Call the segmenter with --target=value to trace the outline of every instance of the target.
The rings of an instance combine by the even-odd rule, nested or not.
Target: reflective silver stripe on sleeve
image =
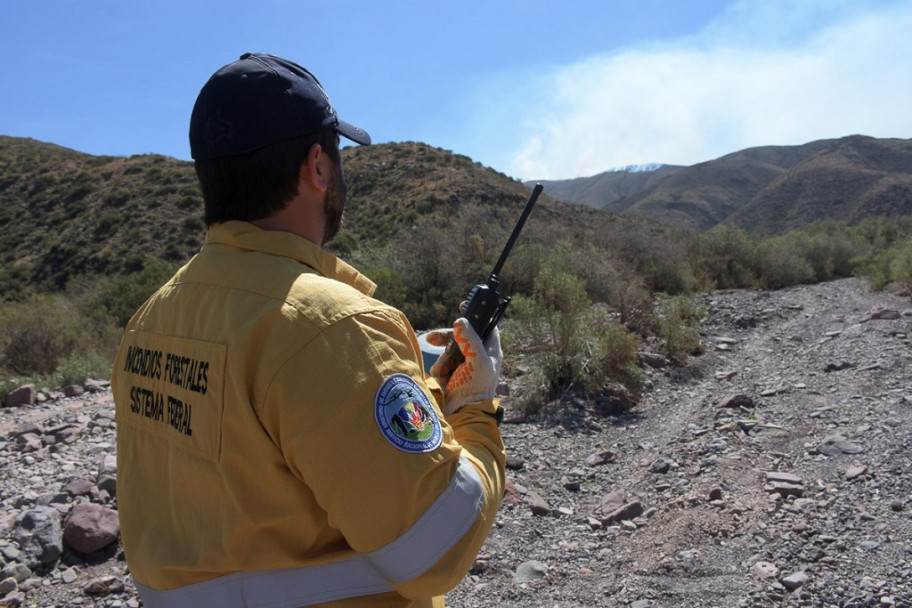
[[[292,608],[353,597],[389,592],[394,589],[394,585],[416,578],[428,570],[460,540],[475,521],[485,502],[483,484],[474,466],[464,456],[449,486],[413,526],[399,538],[374,552],[324,564],[295,568],[237,573],[171,590],[155,590],[135,582],[145,608]]]

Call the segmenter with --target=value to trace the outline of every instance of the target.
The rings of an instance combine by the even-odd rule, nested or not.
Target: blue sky
[[[651,163],[694,164],[751,146],[797,144],[858,133],[879,137],[912,138],[912,0],[462,0],[458,3],[411,0],[259,0],[252,2],[185,0],[0,0],[0,47],[6,60],[0,83],[0,134],[35,138],[93,154],[122,155],[157,153],[188,160],[187,125],[196,93],[211,73],[246,51],[270,52],[299,62],[319,77],[342,118],[368,130],[376,142],[418,141],[457,152],[519,179],[558,179],[591,175],[616,167]]]

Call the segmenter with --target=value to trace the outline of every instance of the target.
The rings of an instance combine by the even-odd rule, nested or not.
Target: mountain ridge
[[[860,135],[851,135],[842,138],[818,140],[795,146],[763,146],[746,149],[688,167],[674,167],[648,181],[636,174],[629,175],[640,188],[621,193],[603,185],[623,181],[610,171],[593,177],[559,181],[550,193],[564,200],[649,219],[703,233],[717,224],[734,225],[761,236],[791,230],[820,219],[832,218],[854,223],[872,215],[904,215],[912,213],[912,139],[876,138]]]
[[[524,272],[522,279],[508,277],[529,292],[533,268],[545,258],[558,256],[562,267],[586,278],[591,288],[613,273],[620,277],[644,276],[650,288],[684,290],[690,279],[667,282],[668,277],[687,277],[687,250],[694,235],[720,224],[735,225],[761,236],[790,230],[826,217],[854,223],[871,215],[912,215],[912,140],[851,137],[792,146],[767,146],[748,149],[690,167],[662,166],[653,171],[613,172],[609,181],[588,179],[549,181],[506,272]],[[62,290],[76,277],[127,275],[143,271],[151,264],[178,264],[190,258],[201,247],[206,231],[201,218],[202,199],[192,163],[154,154],[125,157],[94,156],[36,140],[0,136],[0,286],[8,298],[25,297],[29,290]],[[488,273],[530,194],[527,185],[461,155],[421,143],[404,142],[343,149],[349,196],[343,230],[328,250],[379,272],[399,265],[400,276],[388,276],[397,290],[405,280],[416,293],[425,293],[409,273],[449,276],[455,263],[454,285],[473,284]],[[620,197],[600,209],[577,201],[561,192],[563,186],[575,188],[580,197],[610,190]],[[525,261],[519,251],[530,244]]]
[[[158,260],[177,264],[190,258],[202,245],[206,230],[202,220],[202,197],[192,163],[154,154],[127,157],[95,156],[27,138],[0,136],[0,285],[15,290],[15,286],[36,285],[44,289],[63,289],[73,277],[96,274],[115,275],[133,273]],[[344,256],[373,245],[395,241],[399,234],[412,238],[414,229],[435,230],[471,221],[473,229],[501,248],[530,193],[522,183],[452,152],[413,142],[343,148],[348,195],[344,228],[329,250]],[[545,192],[524,235],[552,228],[578,233],[581,225],[642,222],[632,218],[616,218],[602,211],[557,200]],[[488,265],[495,248],[492,244],[475,263]]]

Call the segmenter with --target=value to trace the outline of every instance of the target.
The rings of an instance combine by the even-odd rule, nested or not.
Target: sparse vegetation
[[[591,394],[600,394],[612,389],[612,384],[634,393],[641,388],[643,378],[636,364],[636,338],[603,306],[592,306],[583,281],[567,273],[544,268],[536,280],[533,296],[516,298],[515,325],[530,378],[517,400],[519,406],[528,410],[537,410],[560,393],[576,390]]]
[[[38,294],[25,301],[6,303],[0,307],[0,368],[3,380],[0,384],[0,402],[13,388],[30,383],[40,387],[57,388],[71,384],[80,384],[89,378],[106,378],[109,374],[114,350],[118,342],[120,330],[110,319],[101,317],[87,308],[88,302],[66,294]]]
[[[703,346],[700,339],[699,328],[702,323],[706,313],[704,307],[697,302],[691,296],[679,295],[664,300],[660,302],[653,317],[657,336],[660,340],[659,344],[661,352],[672,361],[681,364],[687,361],[690,356],[702,354]]]
[[[115,351],[125,324],[146,298],[172,274],[174,268],[156,260],[149,260],[138,272],[111,278],[97,277],[73,280],[65,293],[35,294],[23,301],[3,303],[0,307],[0,370],[3,378],[14,374],[17,385],[29,383],[52,388],[81,383],[90,378],[104,378],[108,376]],[[0,401],[15,386],[5,383],[0,386]]]
[[[507,313],[505,340],[526,356],[527,373],[537,388],[525,395],[531,405],[572,389],[594,394],[620,387],[635,394],[642,380],[635,363],[635,351],[644,342],[679,363],[700,350],[698,293],[715,289],[781,287],[854,275],[867,277],[872,287],[912,291],[912,216],[871,217],[854,224],[832,219],[813,220],[792,231],[768,236],[723,224],[701,234],[551,199],[545,192],[500,277],[503,292],[517,297]],[[143,300],[202,245],[205,228],[200,220],[201,198],[191,164],[160,156],[95,157],[28,140],[0,136],[0,356],[6,375],[82,375],[81,369],[104,369],[116,347],[121,329]],[[377,297],[403,310],[418,330],[448,325],[471,286],[487,278],[529,193],[523,185],[452,152],[413,142],[344,149],[350,199],[343,232],[329,248],[378,283]]]
[[[63,360],[79,347],[81,330],[78,318],[67,299],[58,295],[37,295],[24,302],[5,305],[0,313],[0,346],[2,354],[1,365],[17,374],[48,374],[55,371]]]

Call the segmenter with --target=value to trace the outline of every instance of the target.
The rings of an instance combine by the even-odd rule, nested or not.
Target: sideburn
[[[344,178],[344,171],[341,160],[333,163],[332,181],[327,189],[324,201],[324,228],[322,238],[322,245],[326,245],[334,239],[342,227],[347,195],[347,188]]]

